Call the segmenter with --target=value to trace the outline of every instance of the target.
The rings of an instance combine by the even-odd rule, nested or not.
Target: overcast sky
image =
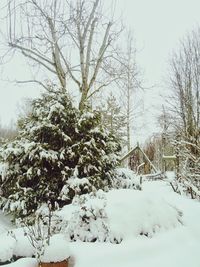
[[[145,107],[149,108],[157,105],[160,100],[158,96],[167,87],[163,87],[163,79],[167,70],[167,63],[170,53],[173,49],[177,49],[179,40],[188,32],[195,28],[198,24],[200,25],[200,0],[116,0],[116,11],[117,15],[122,14],[125,25],[134,31],[134,38],[136,39],[138,51],[137,58],[139,64],[144,71],[145,84],[150,86],[154,84],[155,85],[153,89],[149,89],[145,95]],[[17,87],[7,82],[0,81],[0,119],[3,124],[8,124],[12,118],[16,119],[17,109],[17,105],[22,97],[32,96],[35,97],[39,93],[30,86],[21,87]],[[22,76],[28,72],[21,60],[17,60],[15,63],[1,70],[1,77],[14,80],[15,74]],[[146,114],[142,119],[145,123],[146,129],[150,129],[152,125],[149,118],[150,115]],[[154,116],[154,109],[152,108],[151,116]],[[107,2],[114,2],[110,0],[104,0]]]
[[[138,140],[140,140],[141,136],[156,131],[155,124],[155,117],[160,109],[162,100],[159,95],[164,94],[168,89],[164,82],[167,77],[167,73],[170,55],[174,49],[178,49],[180,40],[189,32],[200,25],[200,0],[122,0],[118,0],[118,5],[123,12],[123,16],[127,25],[130,26],[134,33],[139,51],[137,56],[139,64],[143,68],[145,73],[144,77],[147,81],[146,85],[156,85],[150,90],[146,90],[144,101],[145,101],[145,112],[142,119],[143,123],[143,128],[138,130],[137,133]]]

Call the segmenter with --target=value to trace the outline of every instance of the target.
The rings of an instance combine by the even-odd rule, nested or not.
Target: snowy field
[[[127,189],[113,190],[106,194],[107,204],[105,208],[110,229],[113,235],[123,239],[120,244],[116,244],[108,242],[93,242],[95,243],[77,241],[69,243],[66,247],[67,253],[69,252],[67,246],[69,246],[71,258],[70,265],[76,267],[179,267],[200,267],[200,261],[199,251],[200,247],[200,203],[175,194],[170,187],[163,181],[157,182],[144,182],[142,191]],[[13,255],[23,255],[28,257],[3,266],[10,267],[36,267],[37,263],[35,259],[31,258],[32,249],[21,229],[13,229],[16,239],[6,232],[12,228],[8,218],[1,213],[0,216],[0,257],[1,261],[7,260]],[[69,218],[74,208],[70,205],[64,207],[61,213],[63,217]],[[60,235],[60,240],[64,237]],[[63,240],[63,247],[65,243]],[[99,205],[97,201],[96,205]]]

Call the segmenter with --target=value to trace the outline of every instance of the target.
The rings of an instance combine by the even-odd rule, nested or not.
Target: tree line
[[[165,104],[159,119],[161,127],[161,133],[151,139],[146,145],[147,153],[149,153],[153,160],[162,168],[161,161],[163,154],[176,156],[176,178],[174,190],[178,192],[186,191],[190,194],[192,198],[200,197],[199,189],[200,191],[200,28],[198,27],[189,33],[180,41],[180,45],[178,49],[172,53],[170,60],[168,78],[165,88],[168,88],[170,93],[165,98]]]

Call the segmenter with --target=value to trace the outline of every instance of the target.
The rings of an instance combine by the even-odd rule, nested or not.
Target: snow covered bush
[[[73,200],[72,204],[65,207],[60,211],[60,215],[66,222],[66,228],[62,228],[66,235],[67,239],[71,241],[96,242],[104,242],[119,243],[130,238],[136,238],[139,236],[144,236],[150,238],[156,234],[170,230],[182,225],[182,212],[174,206],[172,206],[159,196],[144,191],[127,189],[114,189],[102,194],[98,192],[94,194],[90,194],[79,196]]]
[[[133,171],[127,168],[117,168],[113,176],[112,182],[113,188],[120,189],[124,188],[128,188],[132,189],[141,190],[142,188],[142,186],[140,180],[140,176],[136,175]]]
[[[177,140],[173,140],[173,143],[176,154],[176,173],[173,178],[167,176],[168,180],[174,191],[180,194],[186,195],[192,198],[192,199],[196,199],[200,200],[200,140],[194,140],[192,136],[190,136],[189,141],[183,137],[179,136],[178,135]]]
[[[99,192],[95,194],[89,194],[78,197],[74,199],[73,204],[75,208],[71,216],[68,221],[68,224],[66,229],[66,233],[67,239],[72,240],[70,241],[75,241],[79,240],[85,242],[97,242],[95,241],[104,242],[121,243],[121,238],[116,235],[113,235],[110,229],[109,222],[107,214],[105,210],[106,204],[106,199],[104,194]]]
[[[15,261],[20,258],[31,258],[33,257],[37,259],[37,264],[33,266],[38,266],[38,262],[52,262],[61,261],[67,259],[70,255],[69,243],[63,234],[57,234],[53,235],[50,239],[50,245],[46,244],[41,251],[39,246],[37,251],[29,241],[26,234],[24,236],[24,228],[19,228],[0,235],[0,244],[1,242],[0,251],[0,265],[2,265]]]
[[[38,262],[45,261],[45,262],[52,261],[61,261],[67,258],[69,256],[68,253],[66,258],[67,246],[68,248],[67,240],[63,240],[61,241],[65,241],[60,243],[60,239],[58,243],[53,242],[55,238],[55,236],[59,236],[60,230],[62,224],[59,219],[55,216],[56,215],[52,213],[47,216],[48,217],[36,215],[37,217],[34,222],[34,224],[31,223],[31,225],[25,224],[25,227],[23,228],[25,236],[27,236],[28,239],[30,244],[31,245],[33,250],[33,254],[38,261]],[[59,257],[65,257],[61,259],[57,257]]]
[[[46,212],[46,207],[41,209],[40,208],[38,213],[38,210],[35,215],[34,222],[33,221],[28,219],[22,222],[23,225],[24,223],[24,234],[28,239],[33,249],[35,257],[40,261],[41,257],[44,253],[46,246],[49,245],[50,239],[52,235],[52,224],[51,226],[52,219],[52,215],[53,215],[49,207]]]
[[[26,217],[34,213],[44,203],[51,202],[52,207],[62,206],[71,202],[76,193],[81,194],[87,193],[99,188],[103,189],[111,185],[111,180],[112,172],[118,162],[118,153],[120,146],[115,137],[107,132],[100,123],[101,118],[99,113],[90,111],[81,112],[77,109],[73,107],[68,95],[59,91],[50,91],[32,102],[32,111],[26,118],[19,120],[19,134],[17,138],[4,146],[2,154],[3,162],[6,166],[2,180],[2,198],[4,210],[11,212],[17,217]]]

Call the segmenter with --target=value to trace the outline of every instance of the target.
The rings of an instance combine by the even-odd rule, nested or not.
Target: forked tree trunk
[[[79,103],[79,110],[82,111],[84,110],[87,104],[87,100],[88,92],[87,90],[83,90],[81,95],[81,99]]]

